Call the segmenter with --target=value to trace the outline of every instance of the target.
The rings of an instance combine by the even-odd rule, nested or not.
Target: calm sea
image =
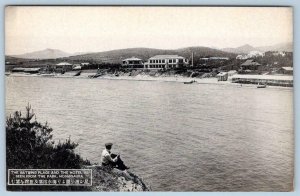
[[[114,142],[113,151],[119,153],[127,165],[131,167],[133,172],[142,177],[152,187],[153,191],[291,191],[293,180],[293,149],[294,145],[293,134],[293,88],[272,88],[258,89],[254,86],[245,86],[206,84],[198,84],[186,85],[181,83],[91,79],[24,77],[6,77],[6,116],[17,110],[23,110],[29,102],[37,116],[37,120],[43,122],[47,121],[54,130],[53,134],[55,140],[65,140],[70,136],[72,140],[79,143],[78,151],[81,155],[94,163],[99,162],[101,153],[105,142]]]

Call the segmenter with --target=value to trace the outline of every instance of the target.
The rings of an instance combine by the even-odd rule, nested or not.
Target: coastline
[[[90,72],[84,72],[82,73],[78,76],[74,76],[74,72],[68,72],[64,74],[49,74],[45,75],[37,74],[12,73],[11,72],[8,76],[7,74],[6,77],[30,77],[53,78],[65,78],[80,79],[103,80],[115,80],[138,81],[161,82],[183,83],[186,82],[190,82],[191,80],[196,81],[190,85],[204,84],[211,85],[215,85],[243,87],[253,87],[251,88],[258,86],[255,84],[248,84],[232,83],[231,81],[231,77],[229,77],[227,81],[218,81],[217,77],[199,78],[195,78],[187,77],[179,75],[169,76],[152,76],[144,74],[139,74],[134,76],[130,76],[126,75],[116,76],[113,74],[105,74],[96,78],[89,78],[96,73]],[[268,86],[268,88],[285,89],[293,89],[293,87],[272,86]]]

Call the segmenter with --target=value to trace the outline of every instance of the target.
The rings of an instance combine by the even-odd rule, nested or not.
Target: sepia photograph
[[[5,33],[5,67],[6,191],[45,191],[150,192],[290,192],[294,190],[294,142],[293,21],[293,7],[283,6],[264,7],[253,6],[89,6],[5,6],[4,27]]]

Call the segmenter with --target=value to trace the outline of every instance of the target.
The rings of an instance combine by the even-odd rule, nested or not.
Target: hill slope
[[[206,56],[218,56],[235,57],[235,54],[230,53],[219,50],[206,47],[187,47],[189,48],[184,48],[172,50],[155,49],[149,48],[133,48],[114,50],[102,52],[93,53],[81,55],[73,56],[62,58],[59,60],[66,61],[86,61],[102,63],[121,63],[123,59],[131,57],[135,57],[140,58],[145,61],[151,57],[156,55],[160,55],[173,54],[182,56],[190,59],[193,51],[194,57],[198,58]]]

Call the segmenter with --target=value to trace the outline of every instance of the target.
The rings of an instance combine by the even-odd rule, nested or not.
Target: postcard
[[[5,13],[6,163],[6,185],[8,191],[62,191],[141,192],[145,191],[192,192],[228,191],[233,192],[293,192],[294,173],[293,48],[293,7],[157,6],[6,6]]]

